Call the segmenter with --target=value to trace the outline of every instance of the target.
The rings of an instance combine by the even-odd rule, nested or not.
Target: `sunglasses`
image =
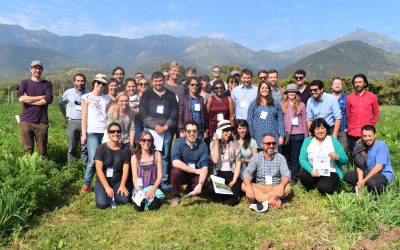
[[[223,90],[225,88],[223,87],[214,87],[214,90]]]
[[[218,70],[214,70],[211,72],[216,73],[220,73],[220,71]]]
[[[189,134],[194,133],[192,134],[197,134],[198,132],[198,130],[196,129],[192,129],[194,130],[186,130],[186,133]]]
[[[146,83],[140,83],[137,85],[142,86],[148,86],[148,84]]]
[[[109,130],[108,133],[111,134],[121,134],[121,130]]]
[[[146,139],[144,138],[140,140],[141,142],[146,143],[147,142],[148,143],[152,143],[152,139]]]
[[[223,132],[232,132],[233,130],[233,128],[226,128],[221,131]]]
[[[264,145],[269,146],[275,146],[276,144],[276,142],[262,142]]]
[[[303,80],[304,78],[304,76],[295,76],[294,78],[297,80]]]
[[[230,80],[229,83],[238,83],[234,80]]]
[[[190,86],[193,87],[199,87],[199,85],[197,84],[191,83]]]
[[[310,89],[311,94],[312,93],[314,93],[318,92],[319,89],[317,88],[312,88],[314,89]]]
[[[169,75],[163,75],[164,77],[169,78],[171,76]]]

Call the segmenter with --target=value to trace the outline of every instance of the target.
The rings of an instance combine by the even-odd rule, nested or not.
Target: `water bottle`
[[[116,204],[116,202],[114,196],[113,196],[111,200],[111,208],[114,209],[117,207]]]

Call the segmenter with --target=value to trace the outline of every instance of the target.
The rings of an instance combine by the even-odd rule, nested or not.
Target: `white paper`
[[[137,179],[137,184],[139,187],[143,187],[143,179],[139,177]]]
[[[163,147],[164,138],[164,134],[161,135],[156,132],[155,130],[149,129],[148,131],[151,133],[154,139],[154,140],[153,144],[154,142],[155,148],[156,150],[161,152]]]
[[[193,168],[195,168],[195,164],[193,163],[188,163],[188,167],[195,169]]]
[[[106,177],[110,178],[113,177],[113,168],[107,168],[106,171]]]
[[[246,100],[242,100],[239,105],[239,107],[243,108],[248,107],[247,101]]]
[[[268,114],[268,112],[266,111],[261,111],[260,118],[262,119],[266,119]]]
[[[293,117],[292,120],[292,124],[293,126],[297,126],[299,123],[298,117]]]
[[[330,171],[331,163],[330,165],[331,158],[327,155],[318,155],[314,158],[313,165],[313,170],[317,171],[320,175],[321,176],[330,176]]]
[[[220,121],[224,119],[223,113],[218,113],[217,116],[217,120]]]
[[[212,175],[210,176],[213,183],[213,188],[214,186],[215,193],[222,194],[233,195],[233,193],[230,187],[226,185],[225,184],[225,179],[220,177],[214,176],[216,175]]]
[[[15,118],[18,124],[20,123],[20,116],[18,115],[16,115]]]
[[[200,104],[199,103],[195,103],[194,106],[195,111],[200,111]]]
[[[156,112],[160,114],[163,114],[164,106],[165,105],[157,105],[157,107]]]
[[[273,184],[272,180],[272,176],[266,175],[265,177],[265,181],[266,185],[272,185]]]
[[[141,206],[142,201],[145,199],[145,195],[143,190],[136,190],[132,196],[132,200],[136,205]]]

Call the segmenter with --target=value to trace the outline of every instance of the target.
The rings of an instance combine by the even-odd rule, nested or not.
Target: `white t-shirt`
[[[308,162],[312,165],[313,165],[315,157],[318,156],[327,156],[330,152],[335,152],[331,136],[327,135],[324,141],[320,144],[318,142],[316,138],[313,138],[310,143],[307,149],[308,157]],[[335,161],[332,159],[330,159],[330,172],[336,172]]]
[[[106,123],[107,119],[106,110],[107,105],[110,103],[110,98],[106,95],[96,96],[91,93],[89,93],[82,96],[82,100],[85,100],[88,106],[87,115],[87,133],[103,133],[106,128]]]

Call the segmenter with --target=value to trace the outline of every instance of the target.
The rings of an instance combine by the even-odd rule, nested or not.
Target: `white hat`
[[[106,77],[106,75],[102,74],[97,74],[93,80],[92,79],[92,84],[96,81],[107,85],[108,83]]]
[[[218,138],[221,138],[223,130],[227,128],[233,128],[229,120],[222,120],[218,122],[218,126],[217,127],[216,132],[218,136]]]

